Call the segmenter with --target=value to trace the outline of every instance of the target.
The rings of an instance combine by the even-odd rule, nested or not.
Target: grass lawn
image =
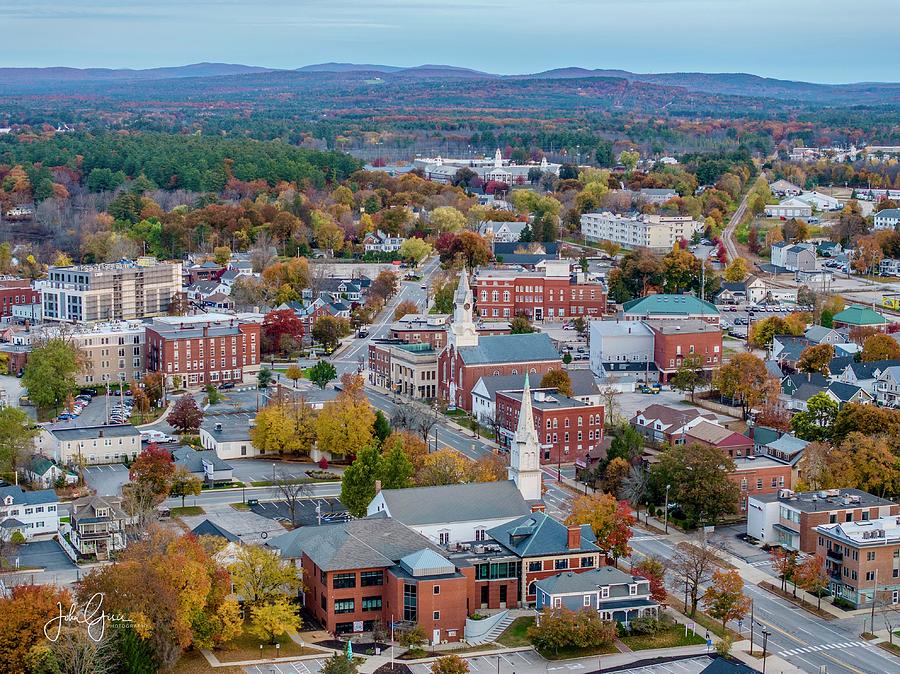
[[[170,512],[172,517],[187,516],[199,515],[206,514],[203,508],[199,506],[186,506],[184,507],[173,507]]]
[[[496,642],[506,647],[517,647],[530,645],[530,640],[527,635],[527,631],[535,622],[535,617],[520,617],[515,619],[511,625],[496,639]]]
[[[705,639],[688,630],[686,637],[684,625],[676,624],[667,627],[654,635],[635,635],[622,637],[621,641],[633,650],[640,650],[686,646],[690,645],[705,644]]]
[[[200,652],[192,651],[183,655],[172,670],[172,674],[245,674],[244,669],[238,666],[227,666],[212,668],[204,657]]]
[[[723,633],[721,622],[707,615],[698,609],[694,616],[687,616],[693,621],[697,622],[697,631],[702,633],[701,627],[707,629],[711,633],[721,638],[726,634],[730,635],[734,640],[739,640],[743,637],[736,632],[728,627]]]
[[[245,503],[233,503],[229,505],[234,509],[240,511],[251,511],[250,507]]]
[[[276,657],[276,650],[275,646],[264,642],[257,637],[253,635],[245,628],[244,632],[230,643],[213,652],[221,662],[234,662],[246,660],[267,659]],[[277,641],[281,645],[278,650],[277,657],[286,657],[316,654],[324,654],[320,649],[302,648],[286,635],[282,635]],[[264,644],[261,652],[260,643]]]

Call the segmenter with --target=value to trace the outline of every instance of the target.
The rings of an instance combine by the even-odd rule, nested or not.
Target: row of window
[[[784,476],[778,476],[776,477],[772,477],[770,482],[771,488],[783,487],[785,483]],[[748,491],[748,478],[742,478],[741,483],[741,491]],[[763,489],[763,478],[757,478],[756,483],[756,489],[759,490]]]
[[[566,570],[570,567],[568,558],[554,560],[554,569],[559,570]],[[539,572],[543,570],[543,561],[530,561],[528,564],[528,572]],[[580,558],[580,568],[592,568],[595,563],[593,557],[588,556]],[[571,568],[575,568],[574,563]]]
[[[355,604],[355,599],[336,599],[334,603],[334,614],[354,613],[356,611]],[[363,612],[376,611],[380,611],[382,607],[382,597],[364,597],[361,601],[361,609]]]
[[[337,573],[333,574],[332,583],[332,587],[336,589],[355,588],[357,583],[357,575],[354,571],[347,573]],[[383,571],[365,571],[359,573],[360,579],[360,585],[364,587],[369,586],[379,586],[383,585]],[[323,584],[327,584],[325,572],[321,572],[320,579]]]
[[[22,510],[24,515],[28,515],[45,512],[45,506],[36,506],[34,507],[26,507]],[[17,517],[21,514],[18,508],[13,508],[8,511],[7,515],[10,517]],[[46,506],[46,512],[56,512],[57,508],[56,505]]]

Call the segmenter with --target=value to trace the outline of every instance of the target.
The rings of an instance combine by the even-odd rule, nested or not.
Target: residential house
[[[777,242],[771,246],[771,265],[785,270],[795,272],[801,271],[805,272],[816,270],[816,248],[814,244],[808,243],[800,243],[792,244],[785,242]]]
[[[829,241],[823,241],[818,243],[817,250],[818,255],[829,258],[837,257],[843,252],[843,248],[839,242]]]
[[[874,388],[875,399],[878,405],[889,407],[897,407],[900,402],[900,366],[892,366],[886,368],[880,372],[876,380]]]
[[[702,421],[685,432],[686,444],[699,444],[716,447],[732,459],[754,455],[754,445],[753,440],[745,435],[708,421]]]
[[[835,379],[840,382],[857,386],[864,389],[873,396],[876,396],[876,388],[877,382],[882,373],[889,368],[893,367],[900,366],[900,360],[886,360],[882,361],[860,362],[851,361]]]
[[[669,200],[678,196],[676,190],[668,188],[661,189],[649,188],[642,188],[638,190],[638,198],[644,202],[657,205],[662,204]]]
[[[768,545],[779,545],[789,550],[812,554],[816,554],[818,534],[816,528],[822,525],[874,520],[880,517],[900,515],[900,506],[888,500],[857,489],[834,489],[815,492],[795,492],[790,489],[782,489],[775,493],[749,497],[747,534]]]
[[[214,450],[204,450],[198,451],[188,446],[182,446],[170,450],[176,468],[182,467],[207,485],[213,485],[230,484],[233,480],[233,469],[231,465],[219,458]]]
[[[363,242],[365,252],[369,252],[390,253],[399,251],[405,239],[404,237],[392,236],[387,234],[380,230],[366,235]]]
[[[826,327],[819,325],[813,325],[807,329],[804,335],[810,342],[817,345],[822,344],[828,344],[835,345],[845,343],[846,339],[845,335],[835,329]]]
[[[120,463],[136,459],[141,450],[141,437],[137,428],[130,424],[113,424],[107,425],[80,427],[74,426],[42,426],[36,441],[37,450],[50,458],[58,464],[67,466]]]
[[[722,281],[720,285],[720,290],[715,296],[714,300],[716,305],[728,305],[741,304],[747,301],[745,282],[736,282]]]
[[[127,514],[122,505],[123,497],[110,497],[88,496],[72,502],[70,508],[69,541],[80,558],[90,557],[102,561],[110,559],[127,546],[128,538],[125,528],[134,523],[137,518]]]
[[[261,456],[265,454],[264,450],[260,450],[254,446],[250,439],[249,431],[252,423],[248,423],[246,416],[241,414],[209,414],[204,417],[199,430],[200,441],[204,449],[213,451],[221,460],[225,460]]]
[[[479,234],[496,242],[505,243],[512,243],[519,242],[522,232],[529,223],[520,221],[508,222],[483,221],[479,225]]]
[[[200,303],[217,294],[227,295],[231,292],[229,286],[217,280],[212,280],[208,281],[198,281],[188,286],[185,290],[188,299],[192,301]]]
[[[774,335],[772,345],[772,358],[781,364],[795,368],[800,356],[805,349],[815,344],[804,336],[784,335]]]
[[[868,404],[874,402],[874,395],[868,391],[858,386],[837,381],[828,383],[825,393],[841,406],[848,403],[861,404]]]
[[[53,489],[45,489],[34,491],[26,491],[17,485],[7,485],[0,488],[0,536],[8,541],[15,532],[20,532],[26,541],[45,539],[54,536],[59,528],[59,499]]]
[[[646,578],[630,574],[613,567],[608,566],[583,573],[561,573],[536,582],[536,610],[563,608],[578,611],[588,608],[597,610],[602,620],[611,620],[627,625],[635,619],[645,617],[658,618],[660,605],[650,597],[650,583]]]
[[[31,483],[39,485],[44,489],[52,489],[61,478],[67,486],[78,482],[78,475],[64,467],[61,467],[48,457],[38,454],[31,457],[27,473]]]
[[[521,252],[522,244],[518,242],[505,243],[494,241],[492,245],[492,250],[495,257],[503,266],[518,266],[532,271],[537,269],[539,265],[560,259],[559,242],[545,242],[528,244],[528,252]]]
[[[692,428],[703,422],[718,424],[716,415],[709,412],[702,412],[696,408],[680,409],[658,404],[652,404],[642,411],[638,410],[635,415],[630,421],[631,425],[647,439],[657,443],[673,445],[678,444],[686,444],[686,434]]]
[[[897,229],[898,225],[900,225],[900,208],[891,208],[882,210],[874,214],[874,230],[882,230]]]

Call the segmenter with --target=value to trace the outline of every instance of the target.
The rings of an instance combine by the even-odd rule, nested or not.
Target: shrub
[[[660,621],[650,616],[638,618],[630,622],[630,627],[633,634],[642,635],[656,635],[663,627]]]

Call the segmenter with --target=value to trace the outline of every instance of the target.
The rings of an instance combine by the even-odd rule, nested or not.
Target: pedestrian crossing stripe
[[[870,648],[871,644],[865,641],[854,641],[829,644],[823,644],[788,650],[780,652],[776,655],[783,657],[827,650],[847,648],[860,647]]]
[[[645,541],[658,540],[665,538],[664,536],[658,535],[644,535],[642,536],[636,536],[629,539],[633,542]]]

